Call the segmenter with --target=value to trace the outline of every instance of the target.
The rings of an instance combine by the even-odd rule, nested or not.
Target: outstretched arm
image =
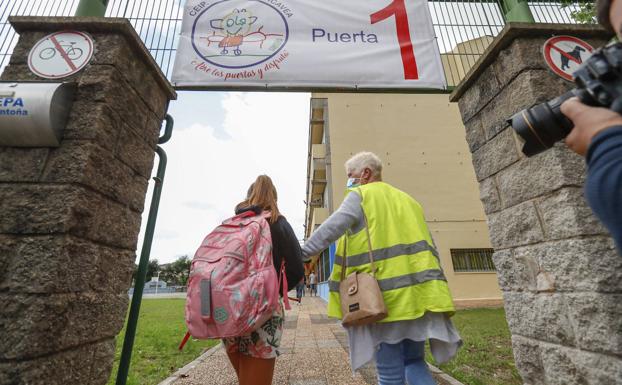
[[[311,236],[306,242],[302,248],[303,260],[308,260],[311,256],[316,255],[327,248],[333,242],[339,238],[350,228],[357,228],[360,224],[364,222],[363,212],[361,206],[361,198],[357,193],[351,192],[346,198],[342,204],[318,229],[313,232]]]

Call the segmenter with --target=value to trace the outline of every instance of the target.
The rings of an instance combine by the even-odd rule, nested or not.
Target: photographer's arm
[[[575,97],[562,104],[561,111],[576,125],[566,139],[566,144],[574,151],[582,155],[587,155],[586,159],[588,167],[585,189],[586,197],[593,211],[608,229],[616,241],[618,249],[622,252],[622,116],[610,110],[603,108],[590,107],[583,104]]]
[[[585,195],[593,211],[606,226],[616,242],[618,249],[622,254],[622,124],[602,131],[594,137],[589,147],[586,159],[588,167],[587,177],[585,187]]]

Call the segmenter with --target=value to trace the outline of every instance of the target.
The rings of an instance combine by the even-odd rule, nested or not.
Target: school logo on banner
[[[446,88],[445,78],[426,0],[342,0],[338,2],[323,0],[224,0],[218,1],[188,0],[185,6],[181,34],[172,79],[178,89],[299,89],[303,90],[356,88],[363,89]]]
[[[195,18],[192,30],[192,44],[195,51],[206,62],[222,68],[247,68],[263,63],[278,54],[284,48],[289,36],[289,29],[286,17],[282,12],[272,5],[258,0],[253,1],[255,6],[247,8],[249,1],[241,0],[224,0],[208,6]]]

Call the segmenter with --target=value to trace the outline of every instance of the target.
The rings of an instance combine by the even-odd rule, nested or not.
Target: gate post
[[[76,11],[75,16],[97,16],[104,17],[108,3],[108,0],[80,0],[78,7]]]
[[[506,22],[535,22],[533,15],[529,7],[527,0],[500,0],[499,3],[503,12]]]
[[[458,101],[477,178],[480,184],[480,195],[487,217],[499,283],[503,291],[506,316],[512,335],[512,344],[516,364],[525,384],[533,385],[572,384],[618,384],[622,368],[622,261],[606,231],[592,214],[583,197],[585,159],[568,150],[563,143],[528,159],[521,152],[521,144],[506,119],[523,109],[551,99],[569,90],[574,85],[554,75],[546,66],[542,52],[544,42],[553,35],[572,35],[586,40],[595,47],[605,44],[610,36],[598,26],[512,23],[506,26],[451,96],[452,103]]]
[[[21,384],[105,384],[109,377],[114,355],[115,337],[122,328],[127,311],[128,295],[142,213],[160,129],[169,101],[176,98],[176,94],[128,21],[124,19],[99,18],[11,17],[10,22],[21,36],[8,65],[0,77],[2,81],[44,81],[30,71],[27,62],[29,50],[40,39],[50,33],[65,30],[74,30],[88,33],[94,40],[95,52],[91,62],[80,72],[63,79],[78,85],[60,148],[26,148],[0,147],[0,326],[0,383]]]

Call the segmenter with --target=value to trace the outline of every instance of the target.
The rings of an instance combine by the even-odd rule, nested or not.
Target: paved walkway
[[[292,310],[286,312],[284,331],[281,346],[282,355],[277,359],[273,382],[276,385],[368,385],[377,384],[375,369],[371,364],[353,376],[349,364],[347,337],[346,332],[337,321],[326,316],[326,303],[318,297],[303,297],[302,306],[292,301]],[[229,362],[224,350],[221,345],[208,353],[203,355],[198,362],[194,362],[175,374],[179,376],[177,380],[170,379],[161,384],[188,385],[232,385],[237,384],[235,373]],[[448,384],[436,375],[439,384]]]

